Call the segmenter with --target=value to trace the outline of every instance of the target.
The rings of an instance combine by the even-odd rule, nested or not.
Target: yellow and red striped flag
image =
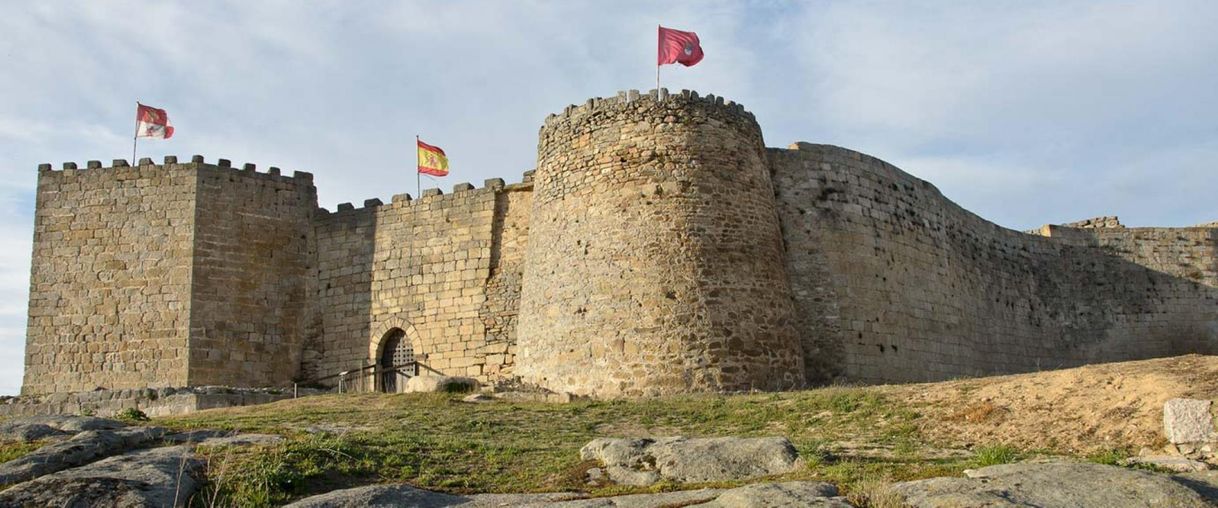
[[[448,164],[448,160],[445,153],[441,148],[427,144],[421,141],[417,141],[417,146],[418,172],[424,174],[436,176],[445,176],[449,173]]]

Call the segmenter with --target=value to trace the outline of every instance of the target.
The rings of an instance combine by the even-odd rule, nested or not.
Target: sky
[[[1015,230],[1114,214],[1128,226],[1186,226],[1218,220],[1218,32],[1218,1],[1175,1],[789,2],[777,1],[440,1],[180,2],[0,0],[0,259],[0,394],[16,394],[21,384],[37,164],[130,158],[136,101],[166,109],[177,131],[171,140],[141,140],[138,157],[191,156],[313,172],[322,207],[415,192],[413,136],[446,149],[453,172],[422,187],[442,187],[500,177],[511,183],[535,165],[537,130],[547,114],[622,90],[655,87],[656,24],[697,32],[707,57],[695,67],[664,66],[662,86],[725,96],[756,114],[768,146],[782,147],[797,141],[834,144],[874,155],[936,185],[946,196],[986,219]]]

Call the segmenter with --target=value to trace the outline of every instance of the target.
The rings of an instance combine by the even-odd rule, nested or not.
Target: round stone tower
[[[793,306],[784,264],[781,238],[761,133],[753,115],[736,104],[686,91],[674,96],[662,89],[640,97],[636,91],[567,108],[561,115],[551,115],[540,130],[530,229],[521,298],[516,371],[524,380],[557,391],[602,397],[654,395],[700,391],[774,390],[797,387],[803,383],[803,360],[792,320]]]

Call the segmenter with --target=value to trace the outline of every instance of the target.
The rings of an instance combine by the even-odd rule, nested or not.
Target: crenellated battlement
[[[532,170],[524,172],[521,182],[508,184],[501,178],[486,179],[481,187],[476,187],[472,184],[465,182],[454,184],[450,193],[445,193],[441,188],[431,188],[423,189],[418,199],[407,193],[394,194],[388,204],[378,198],[365,199],[362,207],[356,207],[353,203],[347,202],[338,204],[336,212],[332,212],[325,208],[317,208],[318,214],[322,216],[353,213],[366,213],[382,207],[404,207],[432,203],[454,197],[461,197],[471,192],[497,192],[532,190]]]
[[[245,163],[239,168],[235,167],[230,160],[221,158],[209,164],[202,155],[193,155],[188,162],[180,162],[178,156],[166,155],[161,164],[156,164],[151,157],[140,158],[136,165],[131,165],[127,159],[113,159],[108,167],[99,160],[90,160],[85,163],[83,168],[75,162],[63,162],[61,169],[57,170],[49,163],[38,164],[39,175],[46,174],[51,175],[72,172],[132,170],[141,171],[151,171],[181,169],[204,169],[229,171],[235,174],[267,181],[286,182],[313,186],[314,174],[303,171],[295,171],[290,175],[283,175],[280,168],[273,166],[269,167],[266,172],[258,172],[254,163]]]
[[[670,94],[668,88],[659,88],[642,94],[636,89],[619,91],[616,96],[590,98],[581,105],[568,105],[562,112],[548,115],[543,123],[542,130],[564,122],[597,114],[610,114],[636,110],[640,107],[664,107],[670,109],[698,109],[736,116],[755,122],[755,116],[746,110],[742,105],[713,94],[701,96],[695,91],[683,90],[676,94]]]

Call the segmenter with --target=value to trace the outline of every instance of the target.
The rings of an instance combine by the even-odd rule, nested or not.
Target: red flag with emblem
[[[170,123],[165,110],[144,105],[137,102],[137,130],[136,137],[141,137],[167,139],[171,138],[174,132],[174,128]]]
[[[702,60],[704,56],[697,33],[677,30],[660,26],[658,34],[658,65],[677,63],[687,66],[693,66]]]

